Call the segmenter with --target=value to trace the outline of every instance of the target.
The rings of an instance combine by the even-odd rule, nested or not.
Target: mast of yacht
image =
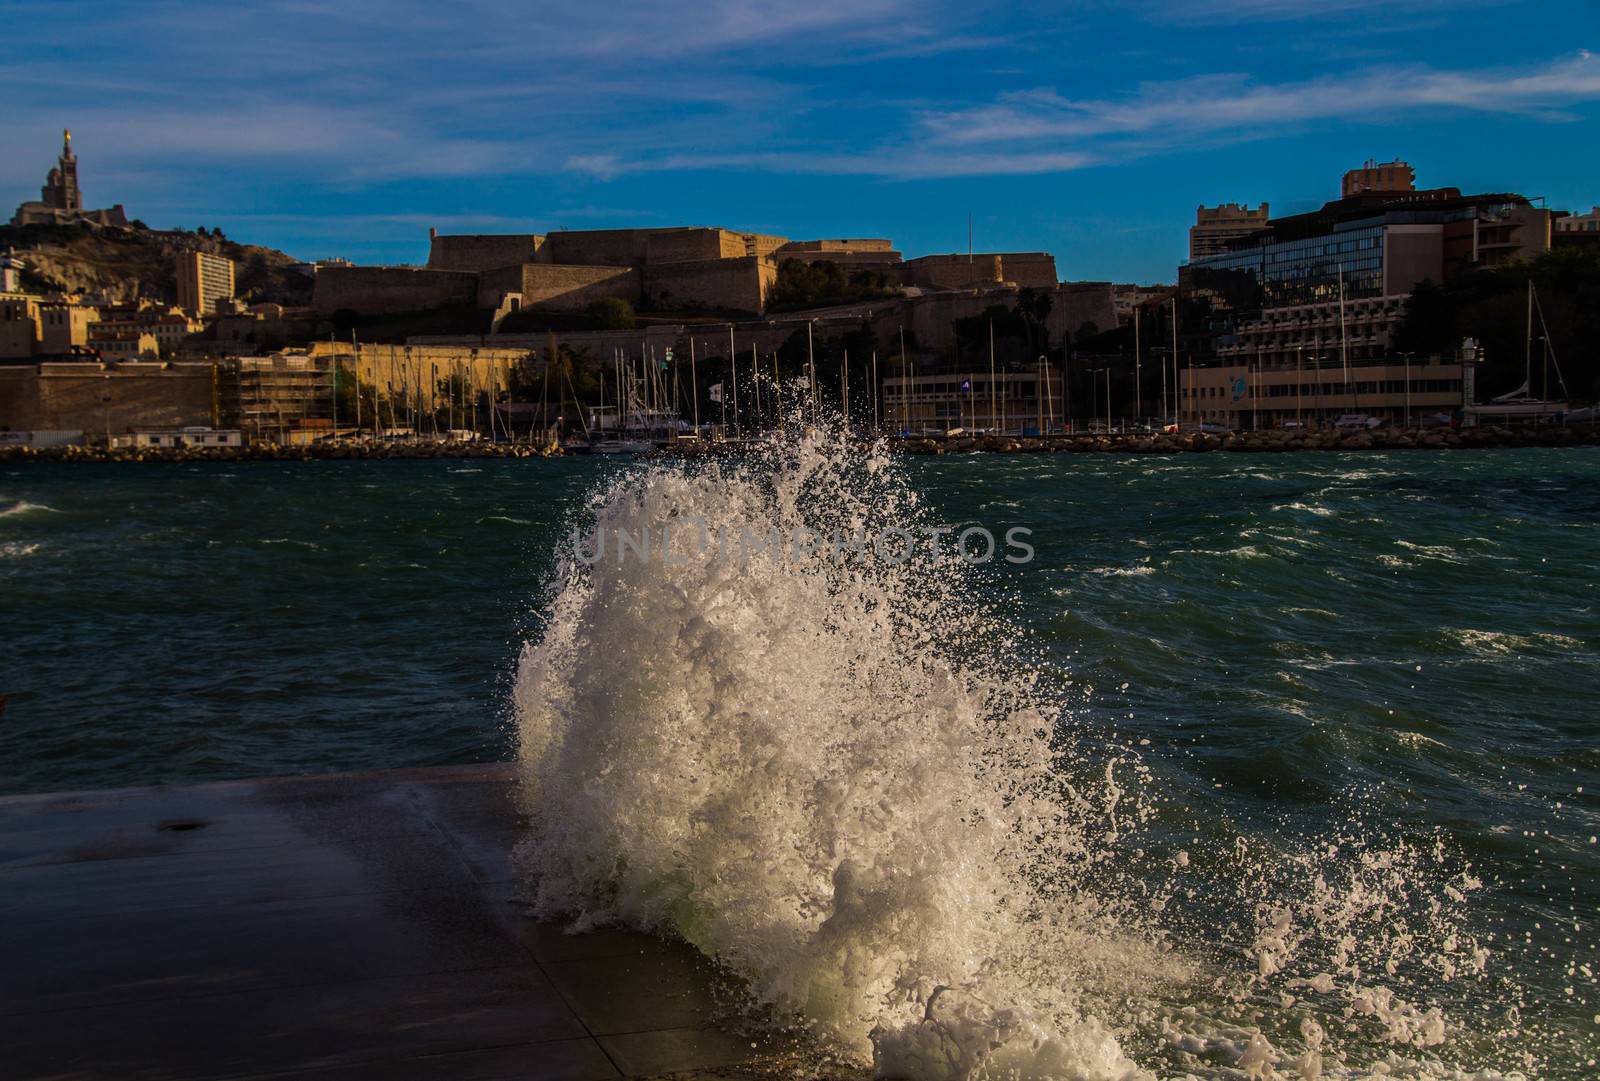
[[[1134,311],[1135,363],[1135,401],[1136,425],[1138,421],[1137,414],[1141,412],[1142,400],[1142,384],[1140,376],[1140,307],[1136,302]]]
[[[1350,399],[1352,411],[1359,412],[1359,399],[1353,391],[1350,379],[1345,299],[1345,291],[1341,261],[1338,266],[1338,289],[1341,361],[1346,394]]]
[[[808,380],[808,387],[811,398],[812,410],[812,422],[814,426],[817,421],[817,398],[816,375],[814,356],[813,326],[814,320],[808,320],[807,326],[808,336],[808,358],[807,362]]]
[[[989,321],[989,337],[990,341],[989,356],[989,379],[990,399],[989,428],[995,428],[998,420],[998,395],[996,379],[995,358],[993,344],[993,322],[992,317]]]
[[[1179,372],[1178,327],[1178,298],[1175,290],[1172,300],[1172,324],[1171,328],[1173,385],[1172,393],[1175,428],[1182,432],[1182,410]]]
[[[874,348],[871,354],[871,384],[869,388],[869,396],[872,406],[873,428],[875,437],[880,427],[878,396],[880,392],[878,384],[876,352]]]
[[[729,342],[730,380],[732,385],[732,390],[734,421],[734,427],[737,432],[740,428],[737,382],[737,354],[735,346],[733,325],[730,321],[728,328]]]

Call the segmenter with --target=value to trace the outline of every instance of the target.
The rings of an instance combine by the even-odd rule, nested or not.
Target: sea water
[[[737,972],[772,1013],[865,1065],[902,1076],[1593,1076],[1596,1051],[1597,749],[1600,459],[1587,450],[1348,456],[1033,457],[887,461],[820,441],[757,461],[682,467],[575,462],[317,463],[15,469],[0,476],[0,616],[10,630],[0,677],[0,789],[25,791],[519,756],[539,823],[522,851],[537,903],[583,926],[612,922],[678,933]],[[841,530],[915,523],[1031,529],[1032,562],[789,560],[580,560],[571,545],[598,521],[635,529],[665,516]]]

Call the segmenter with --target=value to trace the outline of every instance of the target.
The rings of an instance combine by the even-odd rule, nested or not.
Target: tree
[[[607,330],[630,330],[635,328],[637,324],[635,309],[625,298],[608,297],[597,300],[589,305],[588,313],[596,329]]]
[[[1482,358],[1477,379],[1480,399],[1516,389],[1530,373],[1535,394],[1563,395],[1562,380],[1568,395],[1585,401],[1600,397],[1600,249],[1557,248],[1533,260],[1461,273],[1439,286],[1427,281],[1416,286],[1394,341],[1395,351],[1453,359],[1466,337],[1477,341]],[[1529,354],[1527,297],[1530,280],[1537,294],[1539,311],[1534,320],[1531,373],[1525,372]],[[1545,365],[1547,347],[1556,364]]]
[[[899,290],[890,287],[884,274],[871,269],[857,269],[849,271],[829,259],[808,263],[791,257],[780,263],[776,280],[768,295],[768,311],[799,310],[835,304],[849,303],[895,295]]]

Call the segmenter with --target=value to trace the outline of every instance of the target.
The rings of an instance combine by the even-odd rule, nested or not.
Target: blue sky
[[[1171,280],[1198,203],[1270,201],[1274,214],[1302,211],[1336,196],[1340,173],[1369,157],[1409,159],[1422,185],[1518,191],[1570,210],[1600,202],[1600,42],[1600,6],[1592,1],[1528,5],[1475,0],[1136,0],[1124,4],[905,0],[809,0],[751,3],[284,0],[229,3],[2,1],[0,205],[33,198],[70,125],[90,206],[119,202],[154,227],[220,225],[231,236],[302,255],[394,263],[425,259],[427,230],[488,232],[707,223],[804,237],[889,235],[908,256],[965,249],[970,212],[979,250],[1052,250],[1064,279]]]

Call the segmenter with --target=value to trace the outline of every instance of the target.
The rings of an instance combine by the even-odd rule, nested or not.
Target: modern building
[[[127,226],[127,219],[121,203],[107,209],[85,210],[77,172],[77,160],[72,148],[70,131],[64,131],[62,149],[56,168],[51,170],[41,190],[41,200],[21,203],[10,222],[15,226],[86,223],[103,226]]]
[[[1362,167],[1347,171],[1341,180],[1341,198],[1368,192],[1415,192],[1415,173],[1412,167],[1404,161],[1396,160],[1380,164],[1370,158]]]
[[[1196,224],[1190,228],[1189,259],[1194,260],[1227,251],[1230,242],[1249,236],[1265,227],[1269,220],[1269,205],[1264,202],[1254,209],[1242,204],[1230,203],[1214,207],[1198,206],[1196,216]]]
[[[1327,203],[1319,211],[1272,220],[1262,231],[1231,242],[1227,252],[1193,261],[1178,271],[1183,294],[1207,298],[1219,315],[1213,338],[1217,358],[1228,364],[1288,365],[1338,348],[1342,361],[1387,358],[1411,291],[1423,280],[1441,282],[1476,268],[1536,257],[1551,248],[1551,213],[1512,193],[1464,195],[1456,188],[1419,191],[1364,192]]]
[[[233,299],[235,286],[234,264],[230,259],[204,252],[188,252],[179,257],[176,272],[178,305],[195,316],[216,313],[218,301]]]
[[[1452,415],[1464,405],[1463,365],[1455,361],[1394,359],[1381,363],[1352,363],[1347,369],[1335,354],[1322,354],[1285,367],[1243,362],[1183,369],[1179,381],[1179,424],[1185,426],[1207,421],[1232,429],[1270,429],[1293,423],[1308,428],[1334,427],[1340,416],[1359,414],[1400,425],[1421,423],[1424,418]]]
[[[1035,434],[1055,428],[1064,422],[1062,373],[1046,365],[1032,372],[996,372],[992,379],[989,371],[955,371],[884,378],[879,413],[882,424],[891,429],[922,433],[946,433],[959,428],[965,431],[995,431],[1016,434]]]

